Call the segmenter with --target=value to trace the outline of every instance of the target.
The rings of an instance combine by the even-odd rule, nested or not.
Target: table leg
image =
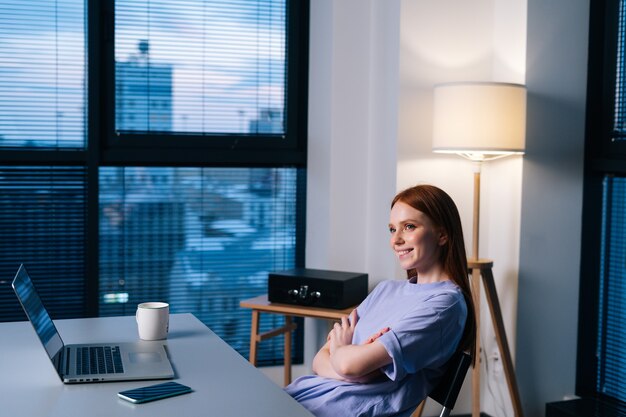
[[[259,328],[259,311],[253,309],[252,312],[251,335],[250,336],[250,355],[249,360],[252,365],[256,366],[257,362],[257,347],[259,342],[258,338]]]
[[[284,385],[286,386],[291,383],[292,373],[292,359],[291,354],[292,338],[292,334],[290,330],[288,330],[284,336]],[[285,327],[289,329],[291,327],[292,323],[292,316],[285,316]]]

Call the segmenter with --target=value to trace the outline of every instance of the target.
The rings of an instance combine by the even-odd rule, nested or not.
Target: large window
[[[248,355],[250,312],[239,308],[239,300],[265,293],[268,271],[303,266],[304,207],[306,140],[308,2],[299,0],[93,0],[0,0],[0,222],[4,236],[0,244],[0,321],[25,319],[9,285],[19,263],[25,263],[54,318],[134,314],[137,302],[156,300],[170,301],[172,312],[191,312],[242,353]],[[282,341],[278,338],[264,344],[259,354],[260,364],[278,364],[282,359]],[[302,330],[295,337],[294,361],[302,360]],[[263,319],[261,328],[275,327],[278,316]]]
[[[591,11],[588,103],[583,220],[583,235],[581,271],[577,387],[578,395],[591,396],[622,405],[626,404],[626,290],[626,67],[626,0],[606,0],[592,3]]]

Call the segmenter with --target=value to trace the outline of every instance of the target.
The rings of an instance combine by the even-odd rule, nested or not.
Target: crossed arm
[[[358,345],[351,344],[357,321],[357,312],[355,308],[350,315],[350,319],[343,317],[340,323],[336,323],[334,327],[329,334],[328,340],[315,357],[312,365],[314,373],[324,377],[353,382],[366,383],[382,375],[380,368],[392,362],[391,358],[382,344],[376,340],[390,328],[385,328],[373,335],[365,343]]]

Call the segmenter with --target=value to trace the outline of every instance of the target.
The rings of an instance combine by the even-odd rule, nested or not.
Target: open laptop
[[[141,341],[126,343],[77,344],[65,345],[34,287],[25,267],[21,264],[12,283],[13,288],[26,314],[59,376],[64,383],[77,383],[132,380],[165,379],[174,378],[174,372],[168,357],[165,343],[161,341]]]

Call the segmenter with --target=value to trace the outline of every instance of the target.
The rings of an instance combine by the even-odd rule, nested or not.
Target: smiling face
[[[402,268],[406,270],[416,269],[419,275],[427,275],[435,270],[440,271],[442,266],[439,262],[440,247],[447,243],[447,237],[441,228],[435,226],[431,219],[422,212],[399,200],[393,206],[390,213],[389,230],[391,234],[390,244],[396,255]]]

